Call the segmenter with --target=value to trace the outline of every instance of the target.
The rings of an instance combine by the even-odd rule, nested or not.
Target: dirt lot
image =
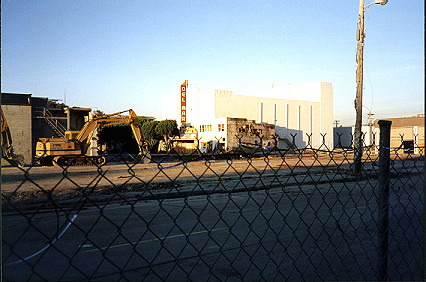
[[[350,167],[353,157],[340,154],[334,154],[332,160],[328,154],[323,154],[315,157],[311,155],[288,155],[284,157],[274,156],[245,159],[213,160],[201,160],[189,162],[181,162],[177,161],[157,163],[139,164],[113,162],[107,163],[101,167],[86,166],[62,168],[58,167],[26,167],[22,169],[14,167],[2,167],[2,189],[3,211],[17,205],[29,208],[33,205],[40,205],[40,201],[44,201],[43,207],[51,207],[56,205],[60,202],[62,207],[66,202],[71,206],[84,198],[92,202],[140,200],[158,198],[170,198],[201,194],[231,192],[251,189],[255,190],[283,186],[308,185],[314,183],[323,183],[333,181],[353,181],[354,177]],[[365,170],[376,170],[375,163],[370,161],[363,166]]]

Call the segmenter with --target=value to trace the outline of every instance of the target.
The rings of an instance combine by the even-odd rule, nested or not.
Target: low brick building
[[[12,144],[15,154],[23,155],[24,157],[25,164],[30,164],[32,159],[33,153],[32,145],[33,135],[32,109],[31,104],[31,94],[23,94],[9,95],[2,93],[1,97],[2,99],[1,108],[8,124],[10,131],[12,140]],[[4,160],[2,158],[2,165],[4,164]]]
[[[253,120],[248,120],[244,118],[226,118],[226,147],[231,150],[237,150],[240,146],[251,147],[258,147],[256,146],[269,147],[274,146],[275,142],[274,138],[275,134],[275,126],[272,124],[261,123],[257,123]]]
[[[199,140],[199,149],[203,152],[214,152],[218,150],[223,151],[229,151],[238,149],[240,146],[249,147],[264,146],[262,147],[274,146],[275,127],[273,124],[261,123],[257,123],[253,120],[249,120],[245,118],[235,118],[228,117],[224,118],[215,118],[215,124],[200,125],[197,135]]]

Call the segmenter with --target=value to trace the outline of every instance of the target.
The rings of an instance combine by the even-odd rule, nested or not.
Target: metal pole
[[[387,272],[388,250],[388,235],[389,213],[389,189],[390,167],[390,137],[391,121],[382,120],[378,121],[380,131],[379,157],[378,194],[378,247],[379,245],[378,254],[378,280],[382,281],[386,280]]]
[[[369,146],[373,144],[372,137],[373,137],[372,128],[372,116],[375,115],[371,113],[371,110],[369,113],[369,120],[368,127],[369,125],[368,140],[369,143],[368,144]]]
[[[359,15],[359,22],[357,32],[357,38],[358,42],[357,49],[357,69],[356,73],[357,89],[355,104],[356,114],[355,134],[354,147],[354,161],[355,165],[354,168],[354,172],[357,176],[361,172],[362,144],[362,106],[363,84],[363,58],[364,32],[364,0],[360,0]]]

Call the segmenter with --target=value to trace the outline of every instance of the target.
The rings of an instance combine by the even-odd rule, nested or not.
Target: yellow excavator
[[[1,111],[1,138],[2,158],[3,158],[9,162],[12,166],[16,166],[23,167],[24,165],[24,159],[23,155],[18,155],[14,153],[14,150],[12,144],[12,140],[10,130],[5,117],[3,113],[3,111]]]
[[[80,165],[100,165],[104,164],[106,160],[103,156],[90,156],[87,154],[93,135],[98,128],[108,125],[130,124],[133,133],[139,147],[139,152],[138,159],[144,162],[149,162],[150,157],[145,144],[140,124],[136,114],[131,108],[129,110],[101,116],[93,118],[86,123],[80,131],[65,131],[65,138],[40,138],[36,145],[36,162],[42,165],[67,166]],[[127,116],[120,116],[126,112],[130,114]]]

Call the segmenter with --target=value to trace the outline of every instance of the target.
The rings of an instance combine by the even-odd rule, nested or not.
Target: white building
[[[275,133],[281,138],[290,141],[295,140],[298,147],[303,148],[308,145],[309,135],[312,147],[317,148],[323,144],[323,133],[326,147],[333,149],[333,98],[332,83],[323,82],[311,83],[281,87],[272,87],[267,89],[238,91],[211,89],[201,89],[197,87],[188,87],[184,93],[177,93],[173,96],[164,97],[162,103],[162,119],[176,119],[180,125],[184,119],[187,125],[195,127],[199,133],[198,137],[204,141],[211,140],[215,141],[226,136],[227,132],[226,118],[245,118],[261,123],[275,124]],[[184,104],[180,103],[183,98]]]
[[[354,146],[355,128],[356,127],[335,127],[333,128],[334,134],[334,146],[338,148],[347,148],[352,147]],[[366,125],[362,126],[361,131],[363,134],[363,146],[368,146],[373,145],[373,135],[375,132],[375,130],[373,126],[369,126]]]

